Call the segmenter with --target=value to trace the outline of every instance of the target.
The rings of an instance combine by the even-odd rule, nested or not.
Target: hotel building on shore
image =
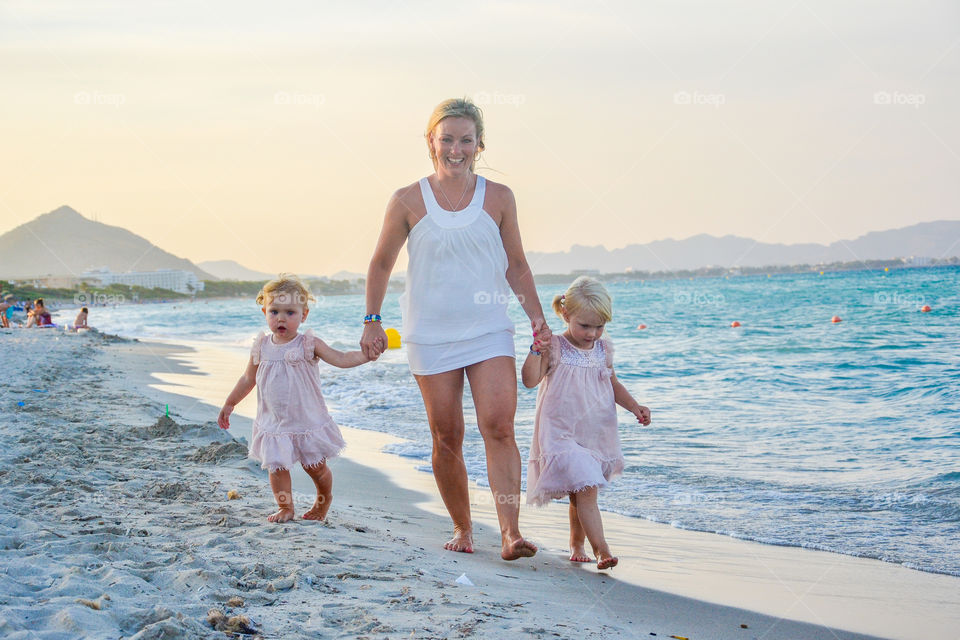
[[[204,290],[204,284],[193,272],[184,270],[162,269],[151,271],[116,273],[105,267],[89,269],[78,276],[56,276],[52,275],[29,278],[18,278],[17,281],[30,283],[35,286],[49,288],[75,288],[84,284],[103,286],[114,284],[143,287],[149,289],[158,288],[191,295]]]
[[[105,286],[112,284],[120,284],[130,286],[137,286],[150,289],[155,288],[165,289],[185,294],[193,294],[204,290],[204,282],[198,279],[194,272],[183,270],[163,269],[152,271],[116,273],[105,267],[98,269],[87,270],[78,277],[78,281],[91,282],[96,281]]]

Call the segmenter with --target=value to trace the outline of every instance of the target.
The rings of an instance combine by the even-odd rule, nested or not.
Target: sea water
[[[960,267],[811,274],[610,282],[615,314],[606,331],[615,346],[615,373],[637,399],[652,409],[653,424],[642,428],[628,412],[620,411],[620,432],[626,463],[625,473],[599,494],[602,509],[687,528],[779,545],[799,546],[880,559],[927,571],[960,574]],[[419,468],[430,472],[431,443],[422,402],[402,349],[387,352],[377,363],[344,371],[321,364],[325,396],[336,419],[344,425],[390,433],[407,439],[389,451],[423,461]],[[143,339],[202,341],[246,353],[253,335],[266,327],[253,299],[91,308],[90,323],[103,331]],[[357,349],[365,306],[361,295],[319,297],[305,325],[337,349]],[[471,479],[486,485],[484,454],[468,389],[463,398],[467,425],[464,454]],[[536,391],[520,387],[515,434],[525,461],[531,442]],[[531,342],[528,322],[515,301],[509,309],[516,324],[518,368]],[[537,287],[554,332],[564,329],[548,306],[560,285]],[[397,294],[389,294],[383,306],[384,325],[400,327]],[[63,311],[57,322],[71,321],[72,312]]]

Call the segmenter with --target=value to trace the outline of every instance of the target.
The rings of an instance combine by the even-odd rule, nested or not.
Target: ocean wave
[[[385,452],[407,458],[423,460],[430,460],[432,453],[432,448],[426,447],[420,444],[406,442],[402,443],[396,443],[387,445],[383,448]]]

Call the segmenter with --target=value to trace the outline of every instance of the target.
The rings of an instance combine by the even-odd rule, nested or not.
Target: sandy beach
[[[126,341],[102,335],[10,330],[0,332],[6,382],[0,388],[0,471],[5,489],[0,500],[0,538],[4,555],[0,591],[0,636],[11,638],[155,638],[257,636],[268,638],[739,638],[954,638],[960,625],[960,599],[957,578],[918,572],[876,561],[744,542],[611,515],[604,516],[609,538],[622,563],[609,575],[565,560],[565,506],[521,511],[522,530],[542,547],[532,560],[508,563],[499,560],[499,538],[487,490],[474,488],[477,554],[453,554],[440,549],[450,527],[429,474],[416,471],[410,461],[379,452],[389,436],[346,428],[347,455],[330,463],[335,475],[333,507],[326,522],[266,523],[273,502],[264,472],[245,455],[252,399],[240,406],[230,433],[216,428],[216,405],[240,374],[235,358],[210,350]],[[298,513],[313,501],[306,474],[294,473]]]

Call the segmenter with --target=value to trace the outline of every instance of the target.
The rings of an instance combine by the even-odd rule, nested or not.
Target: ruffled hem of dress
[[[327,459],[339,456],[347,445],[342,439],[338,442],[330,442],[314,431],[295,433],[257,433],[252,440],[248,452],[248,457],[261,463],[261,468],[272,472],[292,469],[297,463],[307,468],[323,464]]]
[[[608,483],[605,482],[601,483],[587,483],[572,489],[559,491],[539,491],[533,494],[528,493],[526,497],[527,506],[541,507],[545,506],[555,499],[567,498],[570,493],[576,493],[592,487],[601,488],[605,487]]]
[[[532,493],[528,490],[527,497],[527,504],[534,506],[542,506],[554,499],[567,497],[569,493],[575,493],[591,487],[603,488],[611,481],[622,475],[625,464],[625,459],[621,456],[615,458],[599,459],[585,450],[582,451],[568,451],[552,454],[545,454],[529,461],[529,466],[533,467],[538,471],[534,474],[528,473],[528,478],[533,474],[538,482]],[[549,480],[550,473],[549,469],[560,458],[585,455],[599,465],[602,480],[591,478],[578,478],[572,485],[568,484],[561,487],[540,488],[544,478],[548,478],[548,484],[558,484]],[[584,469],[585,473],[579,475],[593,476],[592,470]]]

